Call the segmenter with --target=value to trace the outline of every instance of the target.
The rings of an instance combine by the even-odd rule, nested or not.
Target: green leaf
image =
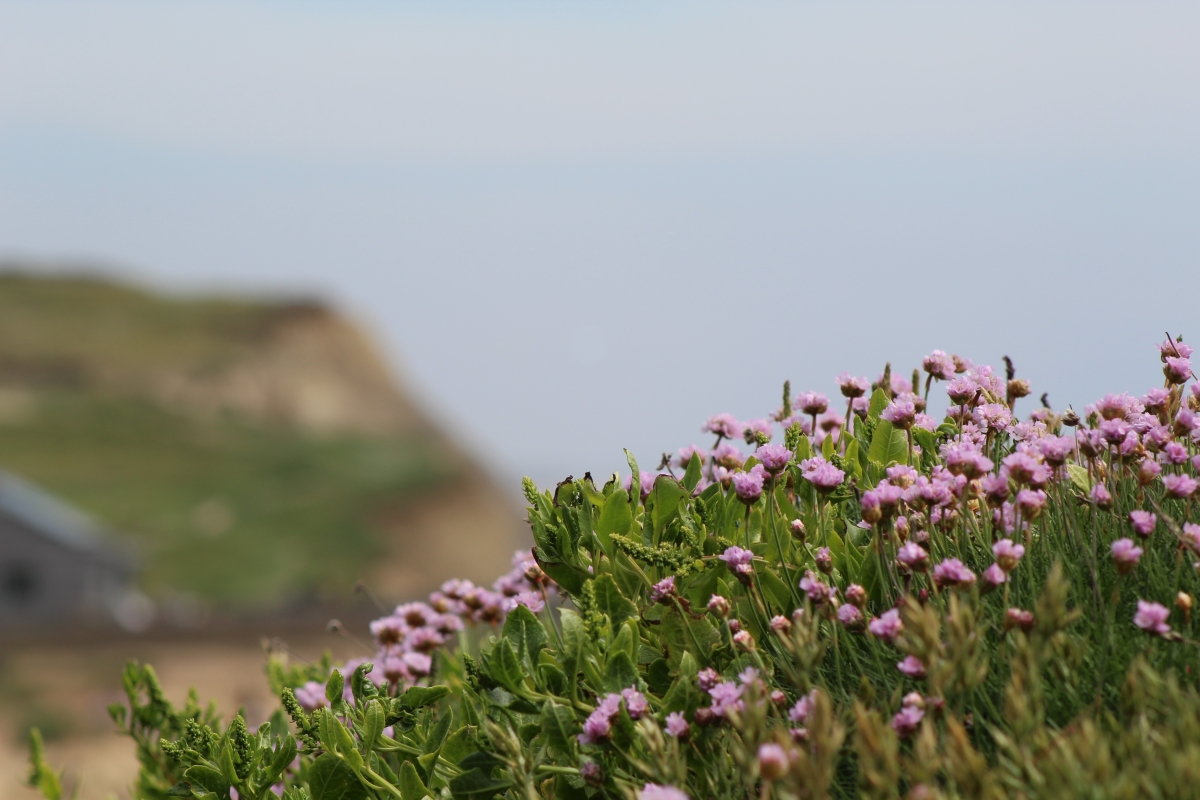
[[[659,627],[660,642],[666,649],[667,661],[672,670],[681,670],[684,656],[689,653],[702,665],[708,665],[712,651],[719,644],[720,634],[704,619],[695,620],[681,616],[677,609],[671,608],[663,617]],[[700,647],[698,651],[696,641]]]
[[[522,694],[525,673],[509,639],[502,637],[491,652],[489,662],[490,676],[498,683],[515,694]]]
[[[343,697],[344,683],[344,679],[340,672],[336,669],[332,671],[326,685],[325,692],[328,703],[333,704],[342,701]]]
[[[401,704],[412,709],[418,709],[434,703],[451,693],[447,686],[432,686],[430,687],[411,687],[400,696],[399,700]]]
[[[371,699],[367,704],[364,716],[362,740],[364,751],[371,749],[382,732],[385,725],[385,715],[382,704],[378,699]]]
[[[868,410],[868,418],[874,420],[878,420],[880,414],[887,406],[890,402],[885,392],[880,387],[872,394]]]
[[[687,493],[682,484],[674,478],[668,475],[659,475],[655,480],[653,487],[648,498],[648,506],[652,506],[653,542],[656,547],[659,543],[663,532],[668,523],[677,516],[679,502]]]
[[[606,499],[598,520],[596,528],[596,533],[607,555],[612,558],[614,554],[611,535],[615,533],[623,535],[628,535],[633,523],[633,517],[630,507],[628,494],[624,489],[618,488]]]
[[[221,772],[214,768],[206,765],[195,765],[188,768],[183,776],[191,783],[216,794],[221,795],[228,791],[230,784],[224,777]]]
[[[821,449],[823,457],[827,460],[831,458],[835,451],[835,443],[832,436],[826,436],[822,443]]]
[[[787,615],[796,604],[791,590],[783,580],[764,564],[755,564],[755,570],[758,576],[759,584],[768,601],[776,606],[782,614]]]
[[[441,718],[434,727],[430,730],[423,747],[424,753],[432,753],[439,749],[446,738],[452,723],[452,714],[447,711]]]
[[[527,607],[519,605],[508,614],[502,630],[502,636],[510,641],[517,654],[527,665],[531,672],[538,662],[538,653],[548,642],[548,635],[542,623]]]
[[[560,609],[559,614],[563,640],[562,662],[564,670],[569,677],[573,678],[580,668],[580,660],[589,640],[586,629],[582,619],[576,611],[569,609]]]
[[[618,650],[609,654],[608,660],[605,669],[602,688],[605,692],[616,693],[628,687],[638,685],[638,673],[628,653],[624,650]]]
[[[571,595],[578,595],[583,585],[590,577],[587,572],[562,562],[546,560],[535,551],[535,557],[539,565],[551,578]]]
[[[411,761],[405,761],[400,769],[398,787],[403,800],[420,800],[431,795]]]
[[[597,608],[609,617],[615,630],[619,629],[624,621],[637,613],[637,607],[622,595],[613,578],[610,574],[604,574],[595,579],[594,584]]]
[[[490,770],[473,769],[451,780],[449,786],[452,796],[457,799],[464,800],[485,800],[506,789],[511,785],[510,781],[493,778],[490,774]]]
[[[896,463],[907,463],[908,448],[906,435],[903,431],[896,429],[888,421],[880,419],[877,423],[868,453],[868,457],[870,461],[883,467]]]
[[[682,482],[687,491],[690,496],[694,491],[699,482],[702,477],[703,466],[701,458],[698,454],[694,453],[688,463]]]
[[[569,760],[574,759],[576,741],[575,737],[578,729],[574,713],[568,708],[554,703],[548,700],[543,704],[541,718],[541,729],[547,744]]]
[[[275,784],[294,760],[298,750],[295,738],[289,733],[282,740],[273,755],[264,784]]]
[[[640,471],[636,459],[627,448],[624,452],[631,471],[630,496],[630,501],[631,507],[636,508],[640,497]]]
[[[457,764],[467,756],[478,750],[473,726],[464,725],[448,737],[442,745],[441,752],[442,759],[452,764]],[[469,704],[469,701],[464,701],[464,704]]]
[[[310,767],[308,773],[308,788],[313,800],[365,800],[368,795],[367,789],[359,780],[351,768],[332,754],[326,753],[317,758]]]
[[[1081,465],[1075,464],[1067,464],[1066,468],[1072,484],[1082,491],[1086,493],[1090,492],[1092,487],[1087,468]]]

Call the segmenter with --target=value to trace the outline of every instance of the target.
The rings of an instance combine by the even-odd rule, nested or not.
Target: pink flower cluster
[[[602,698],[596,708],[587,718],[582,727],[582,733],[577,735],[578,742],[584,745],[599,744],[608,740],[611,736],[613,719],[619,714],[623,703],[627,714],[633,720],[638,720],[648,712],[649,708],[648,702],[644,695],[631,686],[618,693],[611,693]]]

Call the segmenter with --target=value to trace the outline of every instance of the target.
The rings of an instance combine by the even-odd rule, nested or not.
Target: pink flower
[[[1022,513],[1026,519],[1035,519],[1045,507],[1049,499],[1043,490],[1034,490],[1024,489],[1017,493],[1016,502]]]
[[[524,606],[534,613],[540,613],[544,607],[544,601],[540,593],[530,591],[526,591],[509,598],[504,601],[504,607],[506,611],[510,612],[518,606]]]
[[[641,471],[639,484],[640,488],[640,495],[643,500],[647,498],[657,477],[655,473],[645,471]],[[632,476],[626,476],[623,482],[623,487],[628,491],[632,491]]]
[[[849,603],[844,603],[837,609],[837,615],[840,622],[849,630],[860,630],[863,626],[863,615],[860,609]]]
[[[771,781],[780,779],[788,772],[790,765],[788,754],[780,745],[772,743],[760,745],[757,753],[760,773],[764,780]]]
[[[1189,455],[1185,446],[1176,441],[1170,441],[1163,446],[1159,457],[1162,463],[1175,466],[1184,464],[1188,461]]]
[[[732,609],[730,601],[726,598],[715,594],[711,596],[707,606],[708,611],[721,618],[726,618],[730,614]],[[736,569],[739,565],[730,566],[731,569]],[[728,550],[725,554],[728,555]]]
[[[813,468],[803,473],[803,477],[810,481],[817,490],[823,493],[830,492],[843,482],[845,475],[844,471],[823,459],[808,459],[805,463],[812,461],[820,461]]]
[[[934,350],[931,354],[925,357],[922,365],[925,372],[940,380],[949,380],[955,376],[955,365],[953,359],[943,351],[939,350]]]
[[[970,586],[976,579],[976,575],[957,558],[948,558],[934,567],[933,574],[934,582],[940,586]]]
[[[1006,475],[1001,474],[999,475],[985,475],[981,480],[981,485],[983,490],[989,501],[995,504],[1002,503],[1009,495],[1009,483]]]
[[[686,793],[672,786],[647,783],[637,793],[637,800],[690,800]]]
[[[923,709],[915,705],[907,705],[892,718],[891,726],[901,738],[906,738],[914,734],[923,718],[925,713]]]
[[[816,416],[826,411],[828,407],[828,399],[825,395],[815,392],[803,392],[796,397],[793,403],[793,407],[804,414],[811,416]]]
[[[730,570],[740,575],[749,575],[752,570],[751,564],[753,557],[752,551],[735,546],[731,546],[724,551],[718,558],[725,563]]]
[[[1172,474],[1161,477],[1168,496],[1178,499],[1185,499],[1191,496],[1197,490],[1197,481],[1189,476],[1182,474]]]
[[[1163,371],[1168,381],[1174,384],[1182,384],[1187,382],[1191,375],[1191,368],[1190,361],[1186,358],[1168,357],[1164,359],[1164,366]]]
[[[1143,549],[1135,545],[1133,541],[1127,538],[1122,538],[1113,542],[1111,546],[1111,552],[1114,563],[1119,573],[1128,574],[1135,569],[1143,553]]]
[[[925,665],[915,656],[909,655],[897,664],[897,669],[907,676],[914,678],[921,678],[925,676],[926,672]]]
[[[325,693],[325,686],[317,681],[309,681],[303,685],[294,689],[294,694],[297,701],[305,711],[311,712],[317,708],[327,705],[327,699]]]
[[[955,405],[961,406],[966,404],[972,400],[979,388],[973,379],[964,376],[960,376],[953,379],[947,384],[946,391],[951,402]]]
[[[1010,539],[1002,539],[993,544],[992,551],[998,565],[1006,572],[1011,572],[1020,561],[1025,553],[1024,545],[1016,544]]]
[[[788,712],[788,716],[791,721],[801,725],[805,723],[816,701],[816,689],[799,699]]]
[[[1135,510],[1130,512],[1129,516],[1131,524],[1137,534],[1143,537],[1150,537],[1156,526],[1156,515],[1152,513],[1142,510]]]
[[[735,473],[732,477],[732,484],[738,499],[750,506],[762,496],[765,474],[759,464],[749,472]]]
[[[710,707],[712,713],[716,716],[724,718],[731,712],[742,712],[744,705],[740,698],[743,689],[742,685],[731,682],[721,682],[712,687],[708,692],[712,700]]]
[[[898,609],[892,608],[870,622],[868,628],[871,634],[887,642],[894,642],[904,628]]]
[[[667,717],[665,723],[665,730],[668,736],[675,738],[679,738],[684,736],[688,733],[690,726],[681,712],[671,712]]]
[[[744,428],[731,414],[723,413],[710,417],[701,430],[705,432],[713,433],[724,438],[731,439],[741,438]]]
[[[926,567],[929,556],[925,550],[910,540],[900,547],[897,552],[897,561],[915,571],[921,571]]]
[[[759,418],[751,420],[745,423],[745,428],[743,432],[743,437],[747,444],[756,444],[758,433],[770,440],[773,433],[773,425],[771,420]]]
[[[1111,494],[1102,483],[1097,483],[1092,489],[1090,493],[1090,499],[1098,507],[1104,509],[1110,509],[1113,504],[1113,499]]]
[[[863,396],[870,388],[870,380],[864,377],[853,377],[846,373],[841,373],[836,380],[843,396],[847,398],[858,398]]]
[[[1006,610],[1005,630],[1009,630],[1013,627],[1018,627],[1028,633],[1033,627],[1035,619],[1033,613],[1019,608],[1011,607]]]
[[[1190,358],[1193,352],[1192,348],[1183,342],[1177,342],[1168,338],[1156,346],[1160,350],[1160,355],[1164,362],[1167,357]]]
[[[697,676],[698,685],[701,690],[706,692],[716,686],[720,681],[720,675],[711,666],[700,670]]]
[[[999,564],[994,563],[985,570],[982,577],[986,584],[991,587],[997,587],[1008,581],[1008,577],[1005,571],[1001,568]]]
[[[793,453],[782,445],[774,444],[766,444],[758,448],[755,455],[770,475],[776,475],[784,469],[792,457]]]
[[[906,430],[912,427],[916,414],[915,404],[910,400],[898,398],[892,400],[886,408],[881,412],[880,417],[901,430]]]
[[[1192,523],[1184,523],[1183,528],[1183,537],[1187,545],[1198,552],[1200,552],[1200,525]]]
[[[1134,617],[1134,624],[1138,627],[1149,632],[1165,635],[1170,632],[1170,627],[1166,622],[1170,613],[1168,609],[1160,604],[1139,599]]]
[[[651,587],[650,597],[651,603],[665,603],[676,594],[675,580],[675,576],[668,576]]]
[[[1200,419],[1191,408],[1185,407],[1180,409],[1175,418],[1172,427],[1175,434],[1179,436],[1187,436],[1200,427]]]
[[[805,575],[799,582],[799,588],[806,593],[811,602],[820,604],[832,599],[837,591],[836,588],[829,586],[822,582],[818,576],[809,569]]]
[[[626,710],[632,720],[639,720],[647,711],[649,707],[647,699],[642,694],[632,687],[622,690],[621,695],[625,702]]]

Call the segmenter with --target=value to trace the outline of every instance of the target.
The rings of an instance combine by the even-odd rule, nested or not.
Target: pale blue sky
[[[1200,7],[1193,3],[671,3],[105,4],[0,2],[0,257],[95,262],[162,287],[320,293],[367,320],[425,404],[508,476],[530,473],[540,481],[619,468],[623,446],[651,463],[662,450],[702,439],[697,428],[711,412],[757,417],[776,407],[781,381],[833,393],[838,371],[875,375],[887,359],[908,371],[934,346],[996,363],[1004,353],[1059,407],[1110,390],[1142,391],[1159,380],[1152,344],[1166,327],[1198,339],[1200,278]]]

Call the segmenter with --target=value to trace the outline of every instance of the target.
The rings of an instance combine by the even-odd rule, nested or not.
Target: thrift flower
[[[674,738],[679,738],[687,736],[690,726],[684,716],[681,712],[673,712],[667,715],[665,723],[665,730],[668,735]]]
[[[891,726],[901,738],[907,738],[913,735],[916,731],[925,714],[923,709],[915,705],[910,705],[905,707],[891,719]]]
[[[733,486],[739,500],[748,505],[754,504],[762,494],[764,482],[764,473],[760,465],[755,467],[749,472],[735,473],[732,477]]]
[[[676,595],[675,576],[668,576],[652,586],[650,594],[650,599],[652,603],[668,603],[671,598]]]
[[[711,416],[702,428],[702,432],[714,433],[721,437],[729,439],[741,439],[744,428],[731,414],[723,413]]]
[[[1192,495],[1197,489],[1197,481],[1189,476],[1184,474],[1172,474],[1161,477],[1168,496],[1178,499],[1186,499]]]
[[[703,465],[709,454],[708,451],[693,444],[679,449],[677,457],[674,460],[677,467],[685,469],[689,464],[693,456],[698,457]]]
[[[767,743],[760,746],[757,754],[760,773],[764,780],[773,781],[783,777],[788,772],[790,764],[787,752],[779,744]]]
[[[730,712],[740,713],[744,708],[744,704],[740,698],[743,687],[739,684],[731,682],[721,682],[709,689],[708,693],[712,699],[710,707],[712,713],[716,716],[726,719]]]
[[[737,575],[748,577],[752,572],[751,562],[753,558],[753,552],[736,546],[731,546],[724,551],[718,558],[725,563],[727,567]]]
[[[806,721],[816,701],[816,691],[814,688],[809,694],[802,697],[798,700],[788,712],[788,716],[791,721],[798,724],[804,724]]]
[[[898,610],[894,608],[885,612],[870,622],[868,628],[871,634],[889,643],[893,642],[903,630],[904,626]]]
[[[1139,599],[1134,617],[1134,624],[1138,627],[1149,632],[1165,635],[1170,632],[1170,627],[1166,621],[1170,614],[1169,609],[1160,604]]]
[[[982,576],[985,583],[990,587],[994,588],[999,586],[1008,581],[1008,576],[998,563],[994,563],[985,570]]]
[[[720,675],[712,667],[701,669],[697,676],[698,685],[701,690],[707,692],[720,682]]]
[[[976,575],[957,558],[948,558],[934,567],[933,574],[934,582],[939,586],[955,586],[962,587],[971,585],[976,579]]]
[[[686,793],[672,786],[647,783],[637,793],[637,800],[691,800]]]
[[[1115,566],[1120,574],[1128,574],[1135,569],[1141,556],[1144,552],[1142,548],[1138,547],[1129,538],[1122,538],[1113,542],[1111,546],[1111,553]]]
[[[1156,526],[1157,519],[1155,514],[1142,510],[1135,510],[1130,512],[1129,516],[1132,527],[1139,536],[1148,537],[1152,534]]]
[[[916,656],[908,655],[901,661],[897,663],[897,669],[906,675],[912,678],[923,678],[926,673],[925,665]]]
[[[815,392],[803,392],[796,397],[793,403],[794,408],[804,414],[811,416],[815,416],[824,413],[828,407],[828,399],[825,395]]]
[[[915,571],[923,571],[927,566],[929,555],[922,547],[910,541],[901,546],[897,552],[897,561]]]
[[[896,398],[881,412],[880,417],[899,429],[904,430],[911,428],[915,419],[916,409],[913,401]]]
[[[870,388],[870,380],[864,377],[852,377],[847,373],[843,373],[835,379],[843,396],[850,399],[862,397]]]
[[[849,603],[845,603],[838,607],[837,614],[838,618],[842,625],[849,630],[856,631],[862,630],[864,626],[864,618],[861,610],[855,606]]]
[[[1026,632],[1032,630],[1035,621],[1032,612],[1018,608],[1010,608],[1006,610],[1005,625],[1005,629],[1010,631],[1013,627],[1017,627]]]
[[[731,604],[729,600],[722,596],[715,594],[711,596],[707,606],[709,612],[723,619],[727,617],[731,612]]]
[[[324,685],[316,681],[309,681],[303,685],[294,689],[294,694],[297,701],[304,710],[310,712],[327,704]]]
[[[646,697],[632,687],[622,690],[621,695],[625,702],[626,710],[632,720],[636,721],[642,717],[647,711],[649,707]]]
[[[758,448],[755,455],[770,475],[776,475],[784,469],[792,457],[793,453],[782,445],[774,444],[766,444]]]
[[[1006,572],[1011,572],[1020,561],[1025,553],[1024,545],[1016,544],[1010,539],[1002,539],[993,544],[992,551],[998,566]]]

